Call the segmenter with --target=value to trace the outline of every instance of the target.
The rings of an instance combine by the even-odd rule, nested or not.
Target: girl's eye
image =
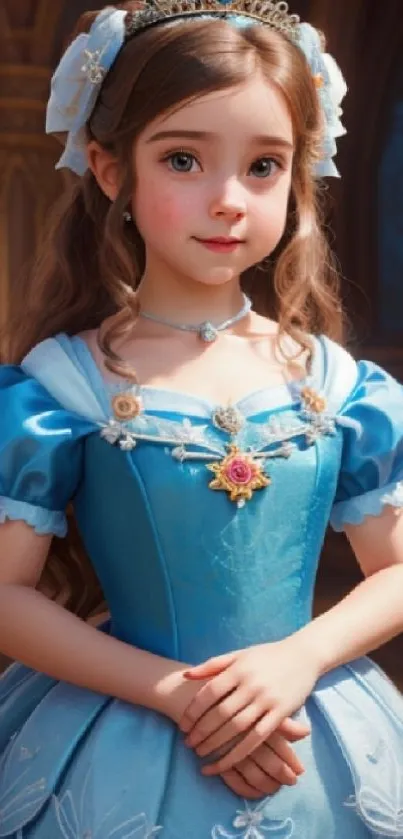
[[[198,166],[197,161],[193,154],[185,151],[177,151],[179,152],[172,153],[165,157],[165,161],[169,163],[171,169],[177,172],[181,172],[184,173],[193,171],[194,166]]]
[[[280,164],[272,158],[268,157],[264,157],[255,161],[250,168],[250,172],[256,177],[261,178],[265,178],[269,177],[274,174],[280,168]]]

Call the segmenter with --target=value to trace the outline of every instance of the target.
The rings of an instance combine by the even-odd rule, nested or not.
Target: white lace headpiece
[[[316,84],[324,116],[323,156],[315,169],[316,176],[339,176],[333,159],[337,152],[336,139],[345,133],[341,120],[341,102],[348,90],[341,72],[333,58],[322,50],[322,42],[319,32],[309,24],[300,22],[298,16],[289,14],[287,3],[273,0],[157,0],[145,0],[136,11],[128,12],[108,6],[97,16],[88,34],[80,34],[67,49],[52,79],[51,94],[47,109],[46,130],[48,134],[65,134],[67,138],[64,151],[56,168],[67,167],[82,177],[87,169],[86,140],[85,127],[93,111],[104,80],[127,40],[146,28],[175,20],[196,18],[213,19],[219,17],[240,28],[253,23],[267,26],[280,32],[295,43],[306,57]]]

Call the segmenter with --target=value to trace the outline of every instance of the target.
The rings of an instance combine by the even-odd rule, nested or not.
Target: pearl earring
[[[133,219],[131,214],[129,211],[125,211],[123,214],[123,218],[126,223],[129,223],[133,221]]]

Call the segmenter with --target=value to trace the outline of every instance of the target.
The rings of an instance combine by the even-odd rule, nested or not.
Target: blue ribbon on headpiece
[[[347,87],[341,72],[333,57],[327,53],[323,53],[320,36],[317,30],[309,24],[303,22],[299,27],[299,36],[298,45],[305,56],[310,67],[313,77],[320,81],[318,91],[325,122],[325,127],[323,140],[322,157],[315,167],[315,173],[318,177],[331,176],[338,177],[339,173],[333,161],[337,151],[336,139],[347,132],[341,122],[342,111],[340,105],[347,92]]]
[[[46,130],[47,134],[61,134],[67,136],[65,149],[55,168],[68,168],[80,176],[84,175],[88,167],[86,148],[87,143],[86,126],[92,114],[104,80],[115,61],[125,42],[125,20],[127,12],[109,6],[97,16],[88,34],[80,34],[68,48],[57,68],[51,82],[51,94],[47,109]],[[305,56],[314,76],[320,80],[318,91],[324,116],[325,126],[322,158],[315,168],[315,173],[318,177],[339,175],[333,160],[337,151],[336,138],[346,133],[340,121],[341,112],[340,104],[347,90],[342,74],[333,58],[322,51],[319,33],[310,24],[302,23],[299,28],[298,46]],[[239,28],[251,24],[251,19],[238,14],[228,14],[226,20]],[[206,18],[214,16],[206,14]]]
[[[46,134],[68,134],[65,149],[55,168],[68,168],[82,177],[88,167],[86,148],[86,136],[85,127],[94,109],[103,81],[116,59],[124,43],[125,37],[125,20],[127,12],[113,8],[106,8],[97,17],[89,33],[79,35],[68,48],[57,68],[51,83],[51,94],[47,109],[46,126]]]

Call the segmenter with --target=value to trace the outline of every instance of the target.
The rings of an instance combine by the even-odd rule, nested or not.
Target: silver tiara
[[[65,149],[57,165],[58,168],[69,168],[81,177],[88,169],[86,126],[96,106],[102,85],[128,39],[138,31],[163,21],[223,17],[238,28],[245,18],[264,24],[281,33],[294,42],[305,57],[316,85],[323,116],[323,143],[322,156],[314,168],[315,175],[322,177],[338,175],[333,159],[337,150],[336,141],[345,131],[340,119],[342,112],[340,106],[347,89],[340,70],[332,57],[323,51],[324,47],[319,33],[309,24],[300,22],[298,16],[289,14],[288,3],[274,0],[183,0],[138,0],[138,7],[131,12],[113,7],[107,7],[97,16],[89,32],[78,35],[68,48],[52,78],[51,95],[47,110],[46,129],[48,134],[66,135]]]
[[[220,0],[145,0],[144,4],[139,3],[139,9],[126,14],[125,26],[127,39],[144,29],[169,19],[183,19],[200,15],[211,15],[226,19],[227,16],[240,15],[251,18],[281,33],[293,41],[298,41],[300,20],[299,16],[295,14],[290,14],[288,3],[281,0]]]

